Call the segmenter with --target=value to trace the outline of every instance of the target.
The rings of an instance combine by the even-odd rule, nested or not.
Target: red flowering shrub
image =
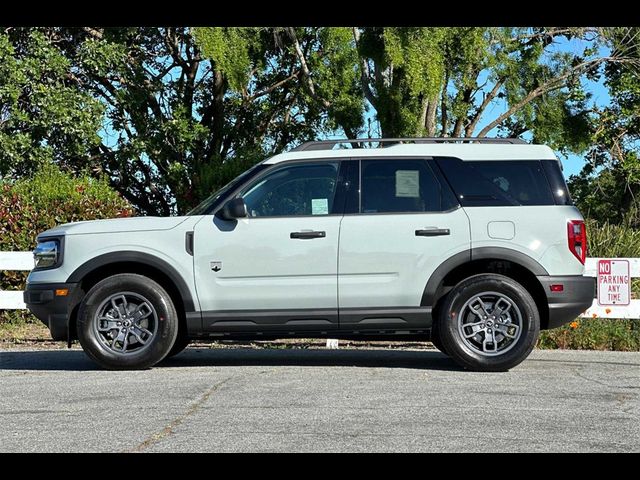
[[[26,251],[34,249],[36,236],[43,231],[63,223],[86,220],[132,216],[134,212],[130,204],[125,200],[103,180],[97,180],[88,176],[74,177],[61,171],[55,166],[47,165],[32,177],[13,182],[0,182],[0,251]],[[12,272],[0,271],[0,289],[21,289],[27,272]]]

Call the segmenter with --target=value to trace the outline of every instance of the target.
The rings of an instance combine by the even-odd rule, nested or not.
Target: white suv
[[[30,273],[24,299],[30,310],[48,326],[54,339],[71,341],[78,338],[86,353],[103,367],[114,369],[146,368],[183,350],[191,339],[255,339],[327,337],[345,339],[431,339],[436,346],[465,368],[486,371],[505,371],[524,360],[535,345],[540,329],[554,328],[575,318],[593,302],[595,284],[592,278],[582,277],[586,252],[586,233],[582,216],[569,197],[558,159],[547,146],[527,144],[517,139],[436,139],[420,138],[311,142],[263,161],[222,188],[186,216],[166,218],[142,217],[65,224],[40,234],[35,254],[36,268]]]

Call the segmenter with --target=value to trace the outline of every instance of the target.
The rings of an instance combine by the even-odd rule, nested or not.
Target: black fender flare
[[[444,278],[452,271],[456,268],[464,264],[477,260],[490,259],[510,261],[528,270],[535,276],[545,275],[549,275],[546,269],[539,263],[529,256],[523,253],[512,249],[501,247],[480,247],[460,252],[450,257],[438,266],[429,279],[424,289],[421,301],[421,306],[433,306],[438,299],[439,288]]]
[[[79,283],[89,274],[99,268],[109,264],[127,262],[139,263],[156,269],[168,277],[176,287],[182,298],[185,310],[185,312],[195,312],[195,304],[191,293],[186,283],[180,274],[170,264],[163,260],[150,254],[136,251],[116,251],[97,256],[86,262],[74,270],[67,280],[67,283]]]

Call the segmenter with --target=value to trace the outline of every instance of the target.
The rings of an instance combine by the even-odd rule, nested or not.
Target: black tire
[[[135,274],[117,274],[102,280],[89,290],[79,307],[77,327],[79,341],[85,352],[91,359],[106,369],[119,370],[145,369],[154,365],[167,356],[174,344],[178,333],[178,317],[171,298],[159,284],[147,277]],[[116,320],[122,319],[129,321],[128,313],[134,316],[136,312],[123,312],[128,306],[133,309],[136,305],[130,299],[139,299],[139,307],[146,303],[151,307],[144,309],[151,312],[145,325],[153,335],[142,334],[146,339],[146,343],[139,342],[127,332],[122,338],[126,341],[119,343],[125,351],[128,343],[139,344],[137,349],[124,353],[118,353],[108,345],[110,341],[106,336],[118,331],[117,327],[101,334],[97,328],[105,326],[97,320],[98,314],[110,308],[110,298],[124,293],[125,299],[120,301],[124,308],[114,306],[108,315],[108,325],[115,324]],[[138,329],[135,334],[141,334]],[[129,328],[134,330],[135,325]],[[125,303],[128,297],[129,303]],[[106,316],[101,317],[106,320]]]
[[[458,364],[469,370],[489,372],[506,371],[522,362],[530,354],[538,339],[540,327],[540,317],[535,301],[522,285],[508,277],[496,274],[482,274],[467,278],[454,287],[444,300],[437,321],[438,336],[449,356]],[[502,341],[486,342],[498,351],[495,352],[483,352],[486,346],[476,339],[487,339],[487,330],[465,341],[461,331],[471,335],[475,328],[490,328],[489,322],[484,315],[475,315],[467,304],[479,295],[485,293],[490,294],[482,298],[491,298],[492,293],[499,294],[492,298],[505,297],[516,308],[507,310],[516,318],[520,317],[521,328],[518,339],[511,340],[500,333]],[[472,321],[487,322],[477,327],[461,327],[459,322]],[[509,325],[498,325],[492,321],[494,338],[498,338],[498,327],[504,329]],[[504,353],[499,353],[500,344],[504,345]],[[508,331],[513,334],[514,328],[510,327]],[[459,314],[464,316],[460,321]]]
[[[430,340],[434,347],[447,356],[448,354],[442,342],[438,327],[438,321],[434,321],[432,326]]]
[[[173,357],[179,354],[190,344],[190,340],[187,335],[185,331],[181,328],[180,328],[176,339],[171,349],[164,359],[167,359]]]

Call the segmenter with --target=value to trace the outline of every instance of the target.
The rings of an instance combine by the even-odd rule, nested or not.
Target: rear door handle
[[[429,229],[425,229],[415,230],[415,235],[418,236],[423,236],[427,237],[438,236],[450,235],[450,231],[449,229],[439,228],[427,228]]]
[[[290,232],[290,239],[307,239],[322,238],[326,237],[326,231],[302,231],[300,232]]]

